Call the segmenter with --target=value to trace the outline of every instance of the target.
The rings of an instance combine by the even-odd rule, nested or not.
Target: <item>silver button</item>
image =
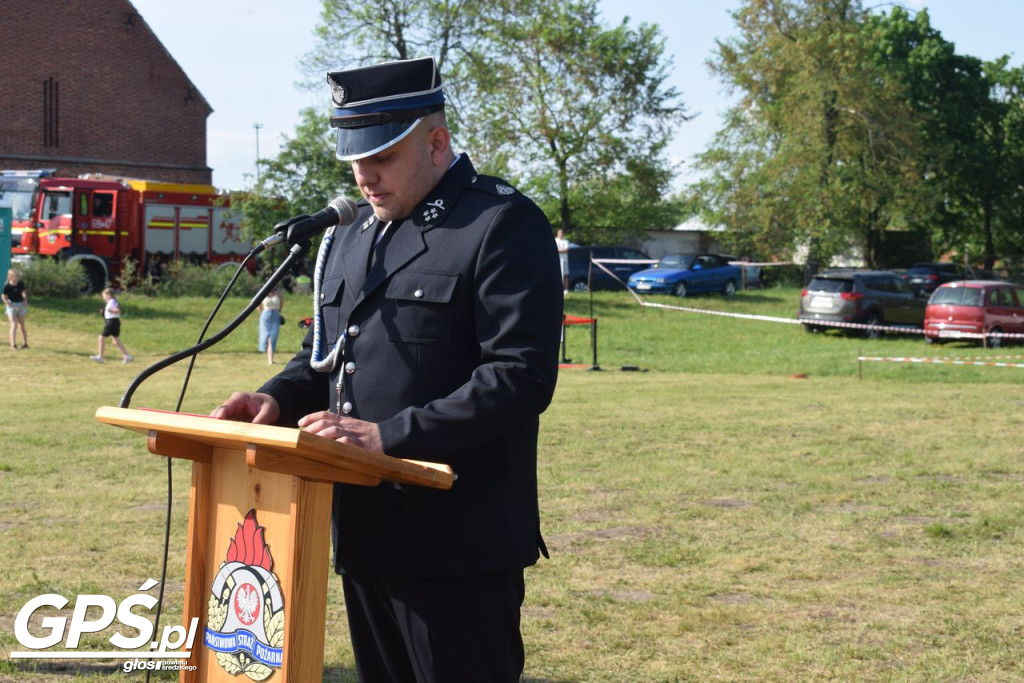
[[[350,402],[346,402],[342,404],[341,409],[343,413],[348,414],[352,412],[353,408],[353,404]]]
[[[353,362],[349,362],[345,364],[345,372],[348,374],[353,374],[356,369],[356,364]]]
[[[359,335],[361,331],[359,325],[353,324],[348,328],[347,332],[348,336],[355,337]]]
[[[325,296],[325,294],[326,293],[322,292],[320,294],[320,299],[323,300],[324,300]]]
[[[424,291],[421,289],[417,289],[412,295],[416,298],[422,298],[424,295]]]

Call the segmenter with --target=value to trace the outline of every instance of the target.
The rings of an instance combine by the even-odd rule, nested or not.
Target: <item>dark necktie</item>
[[[383,234],[377,237],[375,245],[371,250],[367,270],[368,273],[375,265],[378,261],[382,259],[387,246],[398,226],[392,222],[388,222],[381,227]]]

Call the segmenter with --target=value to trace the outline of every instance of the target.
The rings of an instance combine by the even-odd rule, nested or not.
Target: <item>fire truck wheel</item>
[[[90,262],[83,263],[86,276],[86,284],[83,290],[84,294],[96,294],[103,290],[105,283],[105,274],[102,268],[98,264]]]

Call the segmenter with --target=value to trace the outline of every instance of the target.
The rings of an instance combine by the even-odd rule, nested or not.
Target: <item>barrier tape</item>
[[[928,364],[943,364],[973,366],[1005,367],[1012,368],[1024,368],[1024,363],[1015,363],[961,360],[950,358],[903,357],[880,357],[858,356],[857,361],[890,362],[894,362]]]
[[[935,357],[944,360],[954,360],[958,361],[963,360],[969,361],[982,359],[987,360],[1024,359],[1024,355],[994,355],[990,356],[953,356]]]
[[[819,327],[832,327],[836,328],[924,335],[924,329],[915,327],[891,325],[871,325],[864,323],[856,323],[836,321],[823,321],[805,318],[795,319],[717,311],[649,302],[645,300],[630,288],[609,269],[604,267],[604,263],[647,263],[651,261],[639,260],[596,259],[591,261],[620,283],[634,298],[641,306],[743,319],[792,324],[804,324]],[[987,338],[1024,339],[1024,333],[988,332],[989,333],[958,332],[956,336],[943,337],[942,341],[954,341],[958,339],[975,339],[982,340]],[[742,262],[746,265],[795,265],[788,263],[754,264]]]

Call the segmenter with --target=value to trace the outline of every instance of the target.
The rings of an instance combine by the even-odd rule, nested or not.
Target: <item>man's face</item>
[[[437,147],[436,134],[438,129],[432,128],[429,119],[420,122],[408,136],[393,146],[375,155],[351,162],[355,180],[362,194],[370,203],[376,216],[382,221],[405,219],[436,185],[443,171],[438,172],[441,155]]]

